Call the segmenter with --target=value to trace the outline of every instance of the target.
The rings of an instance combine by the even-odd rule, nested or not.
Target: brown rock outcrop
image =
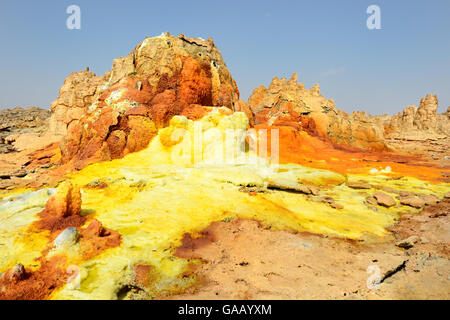
[[[42,135],[47,130],[50,115],[50,111],[36,107],[31,107],[25,108],[17,107],[15,108],[0,110],[0,153],[7,153],[16,151],[20,151],[21,147],[16,145],[16,143],[20,136],[20,135],[28,134],[28,145],[30,144],[29,137]]]
[[[436,95],[429,94],[421,100],[418,108],[412,105],[406,107],[403,112],[393,116],[386,125],[386,136],[390,138],[409,139],[416,139],[416,140],[437,138],[440,136],[450,136],[450,110],[442,114],[437,114],[438,104],[438,100]]]
[[[437,118],[438,100],[436,95],[427,94],[427,96],[421,99],[419,107],[417,110],[414,120],[414,125],[420,130],[436,130]]]
[[[371,189],[372,186],[368,183],[363,181],[352,181],[354,182],[347,181],[346,185],[351,188],[356,189]]]
[[[25,108],[18,107],[14,108],[0,110],[0,189],[12,189],[16,187],[23,187],[35,181],[40,172],[45,171],[44,166],[48,167],[50,160],[56,153],[51,155],[46,154],[46,150],[61,139],[61,136],[52,135],[48,129],[50,110],[43,109],[36,107],[29,107]]]
[[[448,147],[450,143],[450,110],[441,114],[437,114],[438,104],[438,100],[436,95],[428,94],[426,97],[422,98],[418,107],[411,105],[407,106],[402,112],[390,117],[382,119],[378,117],[379,122],[381,122],[385,129],[385,137],[389,143],[394,149],[416,155],[426,155],[435,160],[440,160],[443,164],[448,163],[449,154]]]
[[[146,146],[159,128],[166,126],[174,115],[184,115],[195,118],[201,113],[203,106],[224,106],[234,110],[239,98],[239,92],[235,83],[226,67],[220,52],[215,46],[212,39],[188,38],[183,35],[176,37],[164,33],[158,37],[147,38],[141,43],[127,56],[114,60],[110,78],[107,84],[98,91],[102,81],[96,82],[87,96],[93,97],[94,102],[83,98],[84,104],[79,100],[80,109],[88,105],[85,115],[68,126],[66,135],[61,144],[62,162],[73,161],[75,168],[81,168],[90,163],[94,162],[119,158],[130,152],[141,150]]]
[[[54,195],[47,201],[45,209],[38,214],[40,220],[35,221],[35,223],[39,229],[44,229],[49,230],[52,232],[63,230],[70,227],[78,227],[83,225],[86,219],[84,216],[81,216],[81,195],[79,187],[73,184],[69,181],[64,181],[58,186]]]
[[[12,282],[18,282],[26,278],[27,277],[27,273],[23,265],[19,263],[7,271],[3,276],[6,279]]]
[[[52,114],[50,120],[49,129],[53,134],[64,135],[68,132],[68,126],[72,126],[87,113],[87,108],[94,102],[96,97],[109,80],[110,72],[108,72],[103,76],[97,76],[94,72],[89,72],[88,67],[85,71],[75,72],[69,75],[65,80],[63,85],[60,89],[58,98],[51,105],[51,110]]]
[[[362,149],[375,150],[387,150],[388,148],[384,141],[383,130],[369,117],[361,113],[353,113],[349,115],[336,108],[333,100],[327,99],[320,94],[320,88],[318,84],[307,90],[304,84],[297,82],[297,75],[295,72],[290,80],[274,78],[268,88],[262,86],[255,89],[248,103],[250,108],[254,115],[254,124],[283,125],[292,126],[305,131],[312,135],[327,139],[337,144],[346,145]]]
[[[47,213],[53,216],[58,217],[66,217],[76,215],[80,215],[81,211],[81,195],[79,187],[75,185],[68,181],[65,181],[57,188],[56,192],[48,201],[46,205],[46,209]]]
[[[404,205],[407,205],[416,208],[420,208],[424,206],[425,205],[425,201],[417,197],[411,196],[406,196],[408,197],[403,197],[400,199],[400,203]]]
[[[393,197],[383,192],[379,191],[373,195],[376,200],[378,204],[387,207],[395,206],[396,202]]]

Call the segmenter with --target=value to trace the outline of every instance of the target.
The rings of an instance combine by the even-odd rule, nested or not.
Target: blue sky
[[[111,67],[113,58],[126,55],[146,36],[155,36],[166,30],[175,35],[181,33],[191,37],[213,37],[241,91],[241,97],[246,101],[254,88],[262,84],[267,86],[274,76],[289,77],[294,72],[299,72],[299,80],[309,87],[316,83],[320,83],[322,94],[335,100],[337,107],[346,111],[365,110],[372,114],[397,113],[410,104],[418,105],[420,98],[429,93],[437,94],[440,102],[439,112],[443,112],[450,104],[450,0],[415,1],[393,0],[386,1],[364,0],[296,1],[202,0],[180,1],[132,1],[76,0],[18,1],[2,0],[0,4],[0,108],[33,105],[47,108],[58,95],[58,91],[67,75],[89,66],[91,71],[102,74]],[[67,30],[66,25],[66,9],[71,3],[81,7],[81,30]],[[367,8],[371,3],[381,7],[381,30],[368,30],[366,26]]]

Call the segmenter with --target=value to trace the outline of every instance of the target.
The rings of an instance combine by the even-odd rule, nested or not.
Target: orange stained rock
[[[294,163],[320,169],[326,169],[341,173],[365,174],[369,175],[371,169],[391,167],[391,172],[382,173],[389,176],[408,176],[431,182],[446,182],[441,172],[450,172],[450,168],[440,168],[426,162],[422,159],[416,157],[399,155],[391,152],[375,152],[365,151],[345,146],[341,146],[299,130],[291,125],[276,126],[260,125],[256,125],[255,129],[267,130],[267,142],[268,154],[270,154],[271,146],[271,129],[277,129],[279,136],[279,159],[280,163]]]
[[[68,260],[66,254],[60,254],[53,256],[47,260],[46,256],[53,246],[53,241],[58,234],[55,230],[49,238],[49,245],[42,253],[41,257],[37,259],[40,263],[40,267],[36,270],[24,268],[20,264],[8,270],[4,275],[0,277],[0,300],[41,300],[49,298],[52,292],[66,284],[68,279],[76,270],[70,269],[67,262]],[[87,261],[107,249],[120,246],[120,234],[116,231],[103,227],[99,221],[94,219],[87,227],[81,230],[80,245],[80,254],[83,260]],[[57,220],[66,222],[64,227],[74,226],[75,223],[70,219],[66,220]],[[16,270],[18,266],[22,268],[20,273]]]
[[[121,239],[119,232],[103,227],[101,223],[97,220],[93,219],[91,223],[84,229],[81,230],[81,234],[80,247],[81,254],[85,260],[88,260],[95,256],[106,249],[116,247],[120,245]]]
[[[150,287],[157,280],[157,276],[154,269],[155,269],[152,265],[138,264],[134,266],[133,283],[133,284],[144,287]]]
[[[178,38],[168,35],[145,40],[132,51],[127,57],[116,59],[114,63],[110,81],[99,89],[91,105],[86,107],[84,116],[66,128],[68,132],[61,144],[62,163],[73,161],[75,169],[80,169],[92,163],[120,158],[131,152],[139,151],[147,146],[155,130],[167,126],[171,118],[176,115],[185,115],[190,118],[198,119],[204,114],[199,106],[223,106],[233,109],[239,97],[239,92],[218,50],[210,40],[190,39],[180,35]]]
[[[41,266],[38,270],[32,271],[25,269],[23,276],[19,279],[13,279],[7,276],[11,272],[14,267],[6,272],[4,276],[0,277],[0,300],[41,300],[49,298],[49,297],[54,290],[64,285],[71,274],[67,272],[66,258],[62,256],[56,256],[48,260],[42,259]]]
[[[81,211],[81,195],[79,187],[69,181],[65,181],[58,187],[55,193],[48,201],[46,205],[46,209],[47,213],[56,217],[65,217],[77,215],[80,215]]]
[[[38,150],[30,154],[29,156],[31,159],[27,167],[28,170],[34,169],[43,165],[54,165],[59,163],[61,159],[61,152],[59,146],[59,142],[50,145],[40,150]]]
[[[79,187],[73,184],[69,181],[65,181],[59,185],[54,195],[47,201],[45,209],[37,215],[41,218],[32,224],[41,229],[46,229],[52,232],[58,231],[70,227],[75,227],[82,226],[87,218],[81,216],[81,195]]]

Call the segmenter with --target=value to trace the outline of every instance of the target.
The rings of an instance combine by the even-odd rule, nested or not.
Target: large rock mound
[[[239,92],[235,83],[212,39],[188,38],[183,35],[175,37],[165,32],[157,37],[147,38],[134,49],[128,56],[119,58],[114,61],[109,81],[104,84],[104,79],[86,72],[71,75],[65,84],[69,90],[62,90],[61,95],[52,107],[55,113],[58,108],[65,111],[65,121],[57,120],[55,127],[63,133],[65,125],[67,133],[61,144],[62,162],[72,162],[76,168],[81,168],[90,163],[123,157],[127,153],[137,151],[146,147],[159,128],[167,126],[173,115],[183,115],[196,120],[205,114],[204,106],[224,106],[234,110],[239,98]]]
[[[250,108],[254,115],[254,124],[283,125],[290,125],[306,131],[312,135],[331,140],[333,143],[369,150],[387,150],[388,148],[384,141],[383,131],[381,127],[370,118],[363,113],[353,113],[349,115],[335,107],[334,101],[326,98],[320,94],[320,88],[318,84],[307,90],[304,84],[297,81],[297,74],[295,73],[290,80],[274,78],[268,88],[262,86],[255,89],[248,102]]]

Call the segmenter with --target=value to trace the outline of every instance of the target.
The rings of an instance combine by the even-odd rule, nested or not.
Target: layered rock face
[[[305,131],[312,135],[331,140],[335,143],[370,150],[384,150],[389,149],[384,141],[383,131],[374,120],[362,113],[353,113],[349,115],[336,108],[333,100],[327,99],[320,94],[320,87],[316,84],[311,88],[307,90],[303,83],[298,83],[296,72],[290,80],[274,78],[268,88],[262,86],[255,89],[248,102],[249,107],[254,115],[254,125],[262,124],[277,125],[290,125]]]
[[[436,128],[438,132],[442,132],[444,134],[449,138],[450,138],[450,107],[449,105],[446,111],[446,112],[437,115],[437,126]]]
[[[0,110],[0,153],[6,153],[16,151],[18,150],[15,145],[16,139],[22,134],[29,134],[38,135],[44,133],[48,126],[48,119],[50,115],[50,111],[36,107],[30,107],[26,108],[16,107],[16,108]]]
[[[43,109],[36,107],[29,107],[25,108],[17,107],[16,108],[0,110],[0,189],[8,189],[22,187],[31,182],[42,171],[49,167],[48,162],[57,152],[50,154],[46,148],[52,148],[57,149],[57,143],[62,137],[53,135],[48,130],[50,110]]]
[[[165,33],[157,37],[144,39],[128,56],[116,59],[113,64],[109,82],[103,85],[105,79],[86,72],[75,74],[65,84],[69,90],[62,90],[61,95],[52,107],[55,113],[57,109],[64,110],[64,106],[68,106],[66,113],[73,110],[63,121],[57,120],[54,129],[63,132],[67,124],[67,133],[61,144],[62,162],[73,161],[75,168],[81,168],[89,163],[123,157],[127,153],[137,151],[146,147],[159,128],[167,126],[173,115],[184,115],[191,119],[198,119],[206,113],[204,106],[224,106],[234,110],[239,98],[239,91],[226,66],[219,51],[211,39],[188,38],[183,35],[175,37]],[[83,90],[89,83],[89,90]]]

